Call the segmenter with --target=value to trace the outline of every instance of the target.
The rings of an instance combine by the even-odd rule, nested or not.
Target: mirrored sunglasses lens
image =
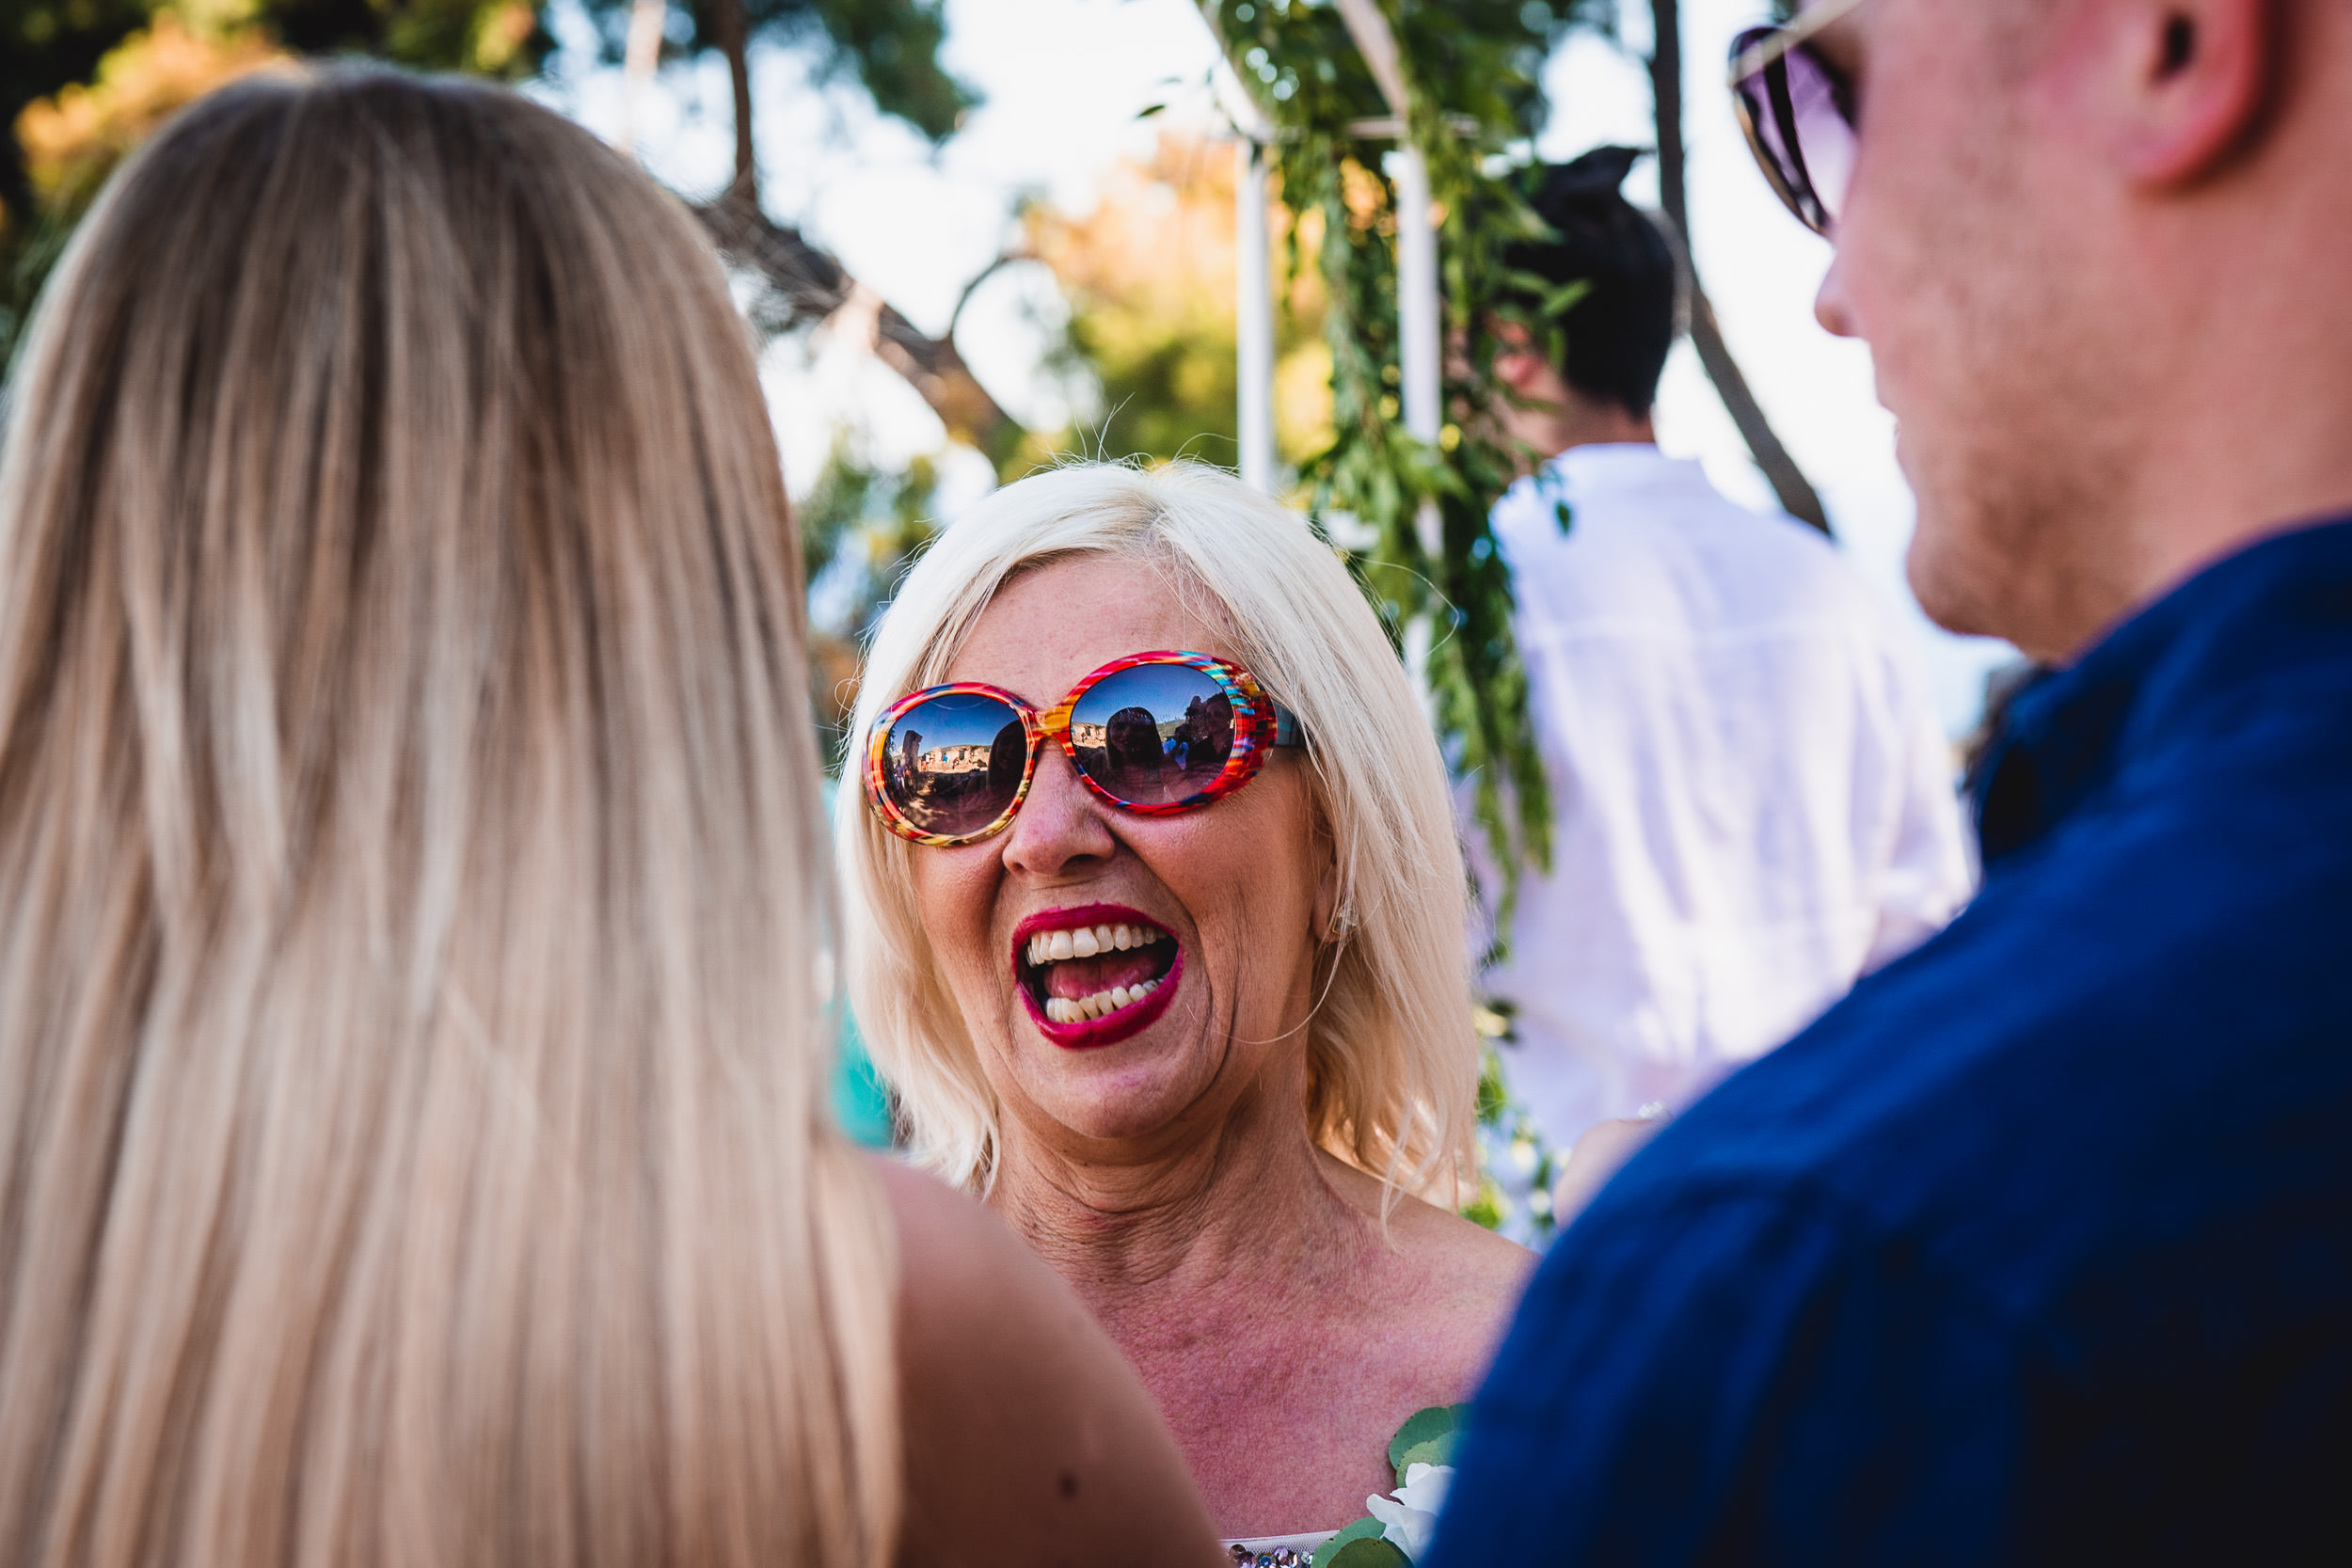
[[[1799,46],[1737,81],[1735,92],[1744,131],[1770,182],[1794,214],[1816,231],[1826,233],[1841,209],[1853,166],[1856,145],[1850,94],[1840,77],[1807,47]],[[1742,34],[1734,42],[1735,58],[1773,40],[1777,30],[1760,27]]]
[[[950,693],[930,699],[899,715],[885,742],[882,788],[898,813],[919,832],[961,837],[988,828],[1013,803],[1026,769],[1027,739],[1019,713],[1000,699],[978,693]]]
[[[1788,134],[1811,191],[1826,221],[1834,223],[1842,210],[1854,166],[1857,142],[1847,91],[1841,80],[1809,49],[1799,47],[1786,57],[1790,128]]]
[[[1073,710],[1071,733],[1080,767],[1102,789],[1134,805],[1174,804],[1202,793],[1222,774],[1234,751],[1235,721],[1232,701],[1208,673],[1189,666],[1140,665],[1107,676],[1088,690]]]

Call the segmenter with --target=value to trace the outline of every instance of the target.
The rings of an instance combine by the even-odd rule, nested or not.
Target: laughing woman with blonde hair
[[[1138,1367],[1169,1418],[1234,1554],[1288,1563],[1368,1508],[1392,1543],[1416,1544],[1435,1498],[1391,1434],[1470,1396],[1532,1258],[1445,1211],[1470,1179],[1478,1060],[1464,942],[1465,880],[1443,767],[1419,701],[1358,585],[1301,517],[1208,467],[1085,465],[1034,476],[999,491],[955,523],[910,574],[876,633],[854,722],[866,788],[837,804],[836,837],[847,865],[850,979],[860,1022],[898,1094],[916,1159],[992,1203],[1071,1282]]]
[[[342,72],[246,83],[198,104],[118,175],[51,284],[13,382],[0,491],[0,1533],[9,1564],[89,1568],[391,1564],[859,1565],[902,1561],[1206,1560],[1210,1528],[1147,1401],[1068,1291],[966,1200],[855,1153],[826,1116],[830,904],[787,502],[748,343],[693,220],[621,158],[542,108],[483,86]]]

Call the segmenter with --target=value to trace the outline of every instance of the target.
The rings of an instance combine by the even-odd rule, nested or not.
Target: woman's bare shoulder
[[[897,1318],[908,1502],[898,1558],[901,1564],[1024,1564],[1045,1560],[1120,1557],[1153,1563],[1206,1565],[1217,1561],[1212,1528],[1172,1438],[1130,1368],[1071,1291],[1025,1245],[979,1205],[928,1178],[886,1160],[879,1163],[899,1235],[900,1277]]]
[[[1398,1196],[1388,1209],[1384,1245],[1374,1251],[1385,1276],[1378,1295],[1400,1312],[1415,1318],[1469,1367],[1481,1368],[1500,1338],[1539,1260],[1536,1254],[1440,1207],[1412,1196]],[[1377,1179],[1348,1168],[1340,1178],[1350,1199],[1366,1213],[1377,1213],[1383,1194]]]
[[[1539,1259],[1534,1252],[1431,1202],[1402,1195],[1387,1206],[1386,1228],[1393,1249],[1417,1272],[1434,1268],[1478,1296],[1504,1298],[1506,1305],[1515,1303]],[[1381,1212],[1386,1194],[1382,1183],[1373,1176],[1327,1156],[1326,1173],[1359,1210],[1370,1215]]]
[[[1535,1253],[1442,1208],[1410,1196],[1399,1199],[1389,1224],[1402,1265],[1413,1275],[1429,1282],[1431,1295],[1479,1338],[1483,1354],[1496,1344],[1540,1259]]]

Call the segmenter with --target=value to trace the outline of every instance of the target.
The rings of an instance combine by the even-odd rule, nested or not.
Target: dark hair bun
[[[1566,339],[1560,370],[1571,389],[1615,403],[1638,417],[1647,413],[1676,333],[1677,280],[1674,251],[1661,227],[1623,197],[1618,186],[1645,150],[1620,146],[1602,146],[1561,166],[1533,166],[1521,176],[1532,210],[1550,230],[1549,236],[1520,241],[1505,248],[1505,264],[1527,279],[1523,303],[1533,309],[1565,285],[1582,283],[1588,292],[1562,318]]]
[[[1625,201],[1618,189],[1636,162],[1645,155],[1645,150],[1620,146],[1604,146],[1594,149],[1563,165],[1546,166],[1531,204],[1549,221],[1554,213],[1578,212],[1587,214],[1614,207]]]

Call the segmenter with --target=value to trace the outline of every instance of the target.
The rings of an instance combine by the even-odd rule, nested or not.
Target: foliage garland
[[[1510,576],[1488,526],[1491,507],[1518,471],[1518,458],[1493,415],[1503,393],[1492,374],[1499,324],[1515,321],[1550,343],[1573,293],[1534,293],[1505,261],[1509,245],[1549,233],[1506,174],[1543,108],[1535,76],[1556,35],[1596,9],[1590,0],[1382,0],[1398,43],[1409,107],[1406,133],[1425,157],[1440,223],[1447,427],[1436,448],[1408,435],[1400,417],[1394,189],[1380,162],[1393,138],[1365,133],[1387,106],[1335,8],[1314,0],[1202,0],[1232,64],[1278,130],[1272,152],[1295,271],[1303,229],[1321,233],[1316,261],[1327,284],[1325,335],[1331,357],[1334,440],[1300,470],[1318,517],[1355,519],[1339,542],[1399,645],[1415,617],[1430,616],[1435,632],[1424,673],[1450,768],[1471,786],[1475,814],[1502,879],[1493,915],[1498,947],[1505,941],[1521,867],[1550,865],[1549,797],[1529,715],[1527,677],[1513,635]],[[1425,551],[1414,525],[1422,501],[1437,502],[1442,547]]]

